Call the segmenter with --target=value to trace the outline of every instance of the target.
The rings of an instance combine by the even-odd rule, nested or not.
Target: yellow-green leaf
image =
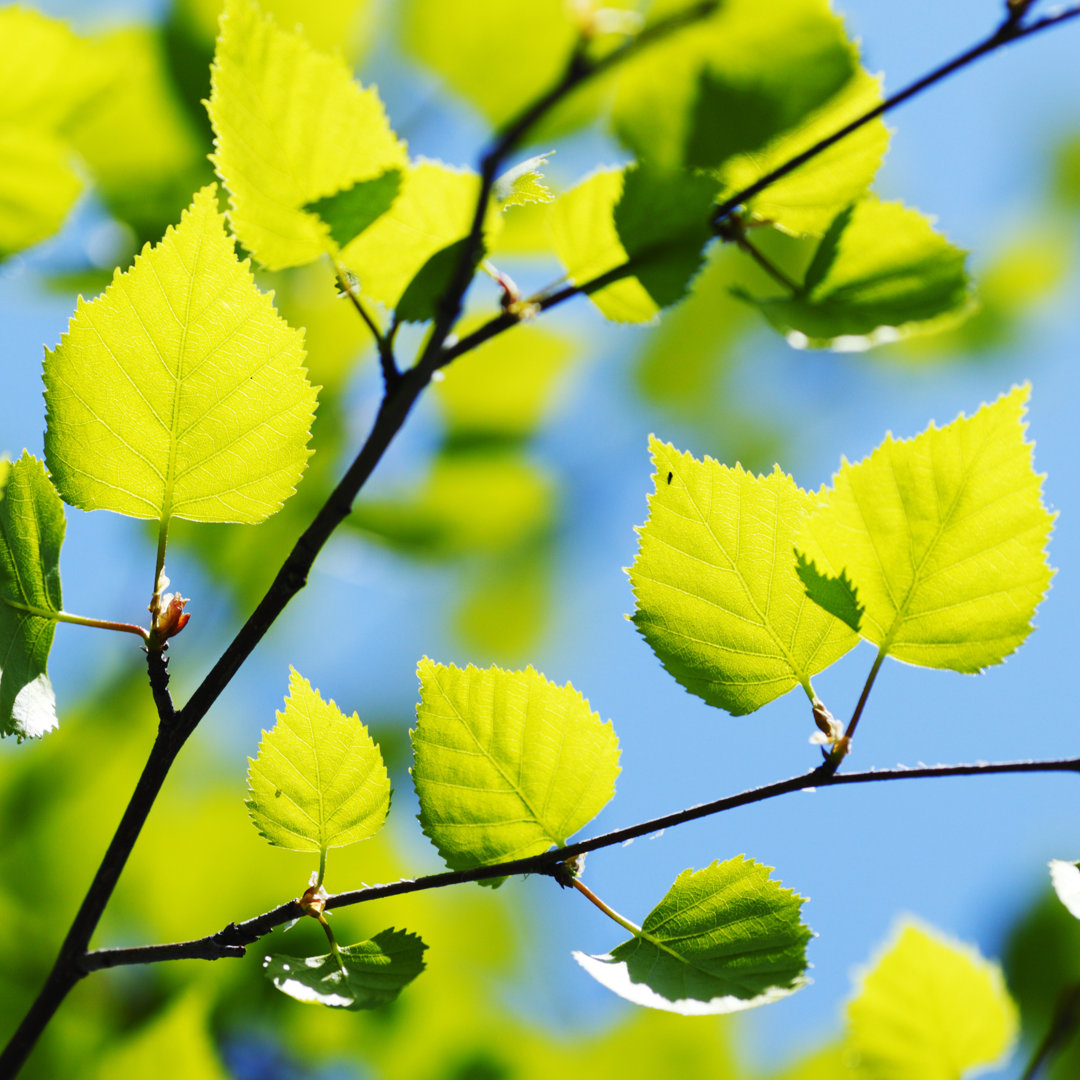
[[[191,206],[157,246],[145,248],[128,271],[118,273],[104,294],[88,304],[81,299],[59,346],[46,354],[44,375],[47,408],[46,459],[58,489],[67,502],[82,509],[104,509],[165,522],[174,516],[199,521],[260,522],[277,510],[294,490],[305,465],[316,396],[303,367],[303,333],[289,328],[273,309],[272,298],[256,289],[248,264],[238,262],[212,185],[199,192]]]
[[[703,462],[651,437],[650,448],[656,470],[648,520],[639,530],[639,550],[629,574],[637,603],[633,620],[668,671],[688,690],[735,715],[749,713],[800,684],[813,696],[809,678],[851,649],[858,639],[848,627],[810,601],[797,574],[793,547],[800,525],[818,501],[777,468],[769,476],[757,476],[706,457]]]
[[[212,161],[230,193],[230,221],[238,238],[266,268],[275,269],[307,263],[334,247],[328,226],[315,214],[303,208],[309,203],[407,164],[405,148],[392,132],[375,89],[360,89],[341,57],[319,53],[299,34],[283,31],[250,0],[228,0],[211,75],[211,93],[208,108],[216,139]]]
[[[373,836],[383,827],[390,803],[390,781],[378,747],[355,712],[347,717],[332,700],[327,704],[309,682],[290,667],[289,691],[283,712],[276,713],[277,724],[268,732],[264,731],[256,759],[249,759],[247,807],[255,826],[270,843],[290,850],[325,853],[328,848],[345,846]]]
[[[419,663],[421,698],[417,711],[418,725],[411,733],[415,759],[412,774],[420,802],[420,823],[451,869],[467,869],[540,853],[563,843],[601,811],[613,795],[619,756],[618,742],[611,723],[604,723],[572,685],[556,686],[530,667],[519,672],[436,664],[426,658]]]
[[[859,632],[885,653],[911,663],[972,673],[1001,661],[1026,640],[1036,606],[1044,596],[1053,575],[1044,552],[1054,518],[1041,504],[1041,476],[1033,472],[1033,446],[1025,441],[1023,417],[1029,388],[1020,386],[969,418],[962,416],[941,430],[932,425],[914,439],[896,440],[890,435],[867,459],[854,465],[844,462],[831,489],[799,531],[798,546],[822,572],[837,577],[845,572],[865,609]]]

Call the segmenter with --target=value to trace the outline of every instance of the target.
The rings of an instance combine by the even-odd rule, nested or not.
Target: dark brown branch
[[[632,825],[536,855],[463,871],[448,871],[330,895],[325,906],[329,910],[406,894],[502,877],[535,874],[558,877],[561,867],[569,860],[590,852],[614,846],[676,826],[801,790],[886,781],[939,778],[959,776],[1059,772],[1080,773],[1080,759],[928,766],[834,774],[821,767],[800,775]],[[217,956],[238,955],[225,950],[250,945],[282,924],[303,915],[296,901],[292,901],[239,924],[233,923],[214,935],[172,945],[103,950],[89,953],[82,962],[85,968],[154,962],[150,949],[172,950],[159,959],[176,959],[201,956],[205,950]],[[108,954],[108,963],[98,963],[96,959],[101,952]]]

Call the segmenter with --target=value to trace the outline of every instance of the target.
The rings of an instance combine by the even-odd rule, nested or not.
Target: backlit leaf
[[[62,609],[59,557],[65,529],[63,506],[41,463],[24,451],[18,463],[0,462],[0,736],[15,735],[17,739],[40,736],[57,727],[54,692],[45,670],[55,630],[54,614]]]
[[[865,608],[860,633],[886,653],[909,663],[973,673],[1001,661],[1023,643],[1031,629],[1031,619],[1052,578],[1045,551],[1053,519],[1041,503],[1041,478],[1032,468],[1033,445],[1025,442],[1023,416],[1029,388],[1023,386],[940,430],[933,425],[913,439],[896,440],[890,435],[867,459],[854,465],[844,462],[831,489],[802,527],[797,546],[827,575],[847,574]]]
[[[346,717],[332,700],[327,704],[308,681],[290,667],[289,694],[272,730],[263,732],[257,758],[249,760],[248,782],[250,793],[246,803],[254,824],[270,843],[290,850],[321,852],[369,838],[382,829],[390,802],[390,781],[379,750],[356,713]]]
[[[275,312],[271,297],[256,289],[248,265],[237,260],[211,185],[199,192],[176,228],[171,227],[157,246],[145,248],[128,271],[117,274],[104,294],[88,304],[81,299],[58,348],[46,354],[44,375],[47,408],[46,459],[61,496],[79,509],[107,509],[141,518],[256,523],[275,512],[293,492],[306,463],[315,396],[303,370],[303,333],[289,328]]]
[[[317,52],[301,35],[282,30],[250,0],[228,0],[213,66],[208,110],[216,137],[213,163],[230,193],[230,222],[240,242],[271,270],[309,262],[326,252],[332,243],[328,226],[316,214],[304,209],[307,204],[406,165],[405,149],[390,129],[381,101],[373,88],[360,89],[342,58]]]
[[[740,856],[722,863],[716,862],[699,871],[684,870],[660,903],[650,913],[637,934],[604,957],[573,953],[583,968],[604,985],[633,1003],[688,1015],[729,1013],[780,1000],[807,984],[805,948],[812,932],[800,921],[802,898],[769,879],[770,868]]]
[[[619,756],[618,742],[610,722],[605,724],[571,685],[558,687],[531,668],[513,673],[494,667],[484,670],[436,664],[425,658],[418,667],[421,689],[417,728],[411,733],[415,759],[412,774],[420,802],[420,823],[451,869],[467,869],[540,853],[560,845],[597,815],[613,796]]]
[[[427,947],[417,935],[389,928],[369,940],[342,947],[329,954],[307,958],[276,954],[267,955],[263,962],[264,973],[277,989],[299,1001],[352,1010],[376,1008],[394,1000],[403,988],[424,970],[423,953]]]
[[[551,202],[554,197],[549,188],[541,182],[544,174],[539,171],[548,162],[554,151],[545,154],[537,155],[524,161],[503,173],[495,182],[492,194],[497,203],[504,208],[524,205],[531,203],[542,203]]]
[[[848,1004],[849,1043],[861,1065],[857,1075],[878,1080],[958,1080],[970,1070],[991,1065],[1003,1057],[1015,1037],[1018,1028],[1016,1008],[1008,994],[999,966],[987,961],[971,948],[910,923],[902,927],[893,944],[865,975],[858,995]]]
[[[850,630],[807,598],[792,552],[799,526],[818,501],[777,468],[769,476],[756,476],[737,466],[727,467],[708,457],[701,461],[651,437],[650,448],[656,470],[649,519],[639,530],[639,550],[629,574],[637,603],[633,621],[669,672],[688,690],[735,715],[747,714],[801,684],[811,698],[810,677],[846,653],[858,640]]]

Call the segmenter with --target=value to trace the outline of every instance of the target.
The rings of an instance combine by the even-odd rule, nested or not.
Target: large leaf
[[[427,947],[417,935],[389,928],[364,942],[338,948],[329,954],[307,958],[276,954],[266,956],[263,963],[264,973],[279,990],[299,1001],[352,1010],[376,1008],[394,1000],[405,986],[424,970],[423,953]]]
[[[911,663],[972,673],[1001,661],[1027,638],[1035,608],[1048,588],[1052,574],[1044,551],[1054,517],[1041,505],[1041,477],[1032,470],[1032,445],[1025,442],[1023,416],[1029,388],[1016,388],[970,418],[961,417],[943,429],[931,428],[911,440],[894,440],[891,435],[865,461],[852,465],[845,461],[831,489],[802,527],[797,544],[821,572],[837,577],[846,573],[865,609],[860,632],[885,653]]]
[[[684,870],[635,935],[604,957],[573,953],[578,962],[603,985],[636,1004],[691,1015],[728,1013],[776,1001],[807,985],[805,947],[812,933],[800,920],[802,898],[769,879],[769,868],[740,856],[696,871]]]
[[[861,1065],[858,1075],[879,1080],[957,1080],[969,1070],[993,1064],[1004,1055],[1018,1031],[1016,1008],[1010,999],[999,967],[983,959],[975,950],[909,923],[902,927],[894,943],[864,977],[860,991],[847,1008],[850,1027],[849,1044]]]
[[[810,677],[846,653],[858,640],[850,629],[807,599],[791,552],[801,523],[818,500],[777,469],[769,476],[758,476],[707,458],[703,461],[651,437],[650,446],[656,470],[649,519],[640,529],[639,550],[629,574],[637,602],[633,620],[669,672],[688,690],[736,715],[747,714],[801,684],[812,698]]]
[[[305,465],[316,395],[303,370],[303,333],[289,328],[273,309],[272,298],[256,289],[248,265],[237,260],[211,185],[199,192],[176,228],[170,228],[157,246],[145,248],[129,271],[118,273],[104,294],[88,304],[81,299],[59,346],[46,354],[44,374],[47,408],[46,459],[62,498],[81,509],[107,509],[141,518],[256,523],[275,512],[294,490]]]
[[[208,109],[216,137],[213,163],[230,192],[230,221],[239,240],[268,268],[275,269],[309,262],[334,247],[329,228],[319,216],[303,208],[309,203],[406,165],[405,147],[392,132],[376,90],[357,86],[342,58],[317,52],[302,36],[282,30],[250,0],[228,0],[212,72]]]
[[[391,787],[381,753],[356,713],[346,717],[332,700],[328,704],[295,669],[290,668],[289,694],[272,730],[263,734],[256,759],[249,759],[248,782],[251,796],[245,801],[255,826],[270,843],[292,850],[326,853],[327,848],[344,846],[371,837],[382,828],[389,808]]]
[[[661,309],[679,301],[702,264],[702,250],[711,238],[710,218],[716,185],[706,177],[689,173],[664,173],[633,165],[625,170],[600,170],[561,197],[554,205],[551,221],[555,249],[572,284],[581,285],[629,262],[629,274],[589,296],[609,319],[622,322],[644,322],[653,319]]]
[[[870,196],[841,213],[824,236],[797,295],[755,301],[769,320],[795,344],[851,350],[938,328],[967,314],[972,309],[969,279],[965,269],[965,253],[948,242],[923,215],[898,203],[887,203]]]
[[[467,869],[540,853],[563,843],[602,810],[613,795],[619,755],[618,742],[611,723],[603,723],[584,698],[568,684],[559,688],[530,667],[513,673],[494,667],[484,670],[436,664],[425,657],[418,666],[421,693],[416,730],[411,733],[415,759],[412,774],[420,802],[420,823],[451,869]]]
[[[59,558],[65,527],[62,503],[46,474],[42,463],[25,452],[17,463],[0,462],[0,736],[39,737],[57,726],[54,692],[45,670],[55,630],[53,615],[62,609]]]

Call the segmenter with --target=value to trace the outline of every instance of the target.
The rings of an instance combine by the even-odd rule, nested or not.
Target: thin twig
[[[732,240],[739,249],[751,257],[759,267],[792,294],[797,295],[802,291],[800,286],[769,259],[744,235],[739,235]]]
[[[353,286],[346,268],[333,259],[332,263],[340,291],[348,298],[367,326],[376,342],[385,389],[388,393],[400,378],[400,374],[393,349],[393,339],[391,334],[383,334],[374,317],[368,310],[362,299]]]

